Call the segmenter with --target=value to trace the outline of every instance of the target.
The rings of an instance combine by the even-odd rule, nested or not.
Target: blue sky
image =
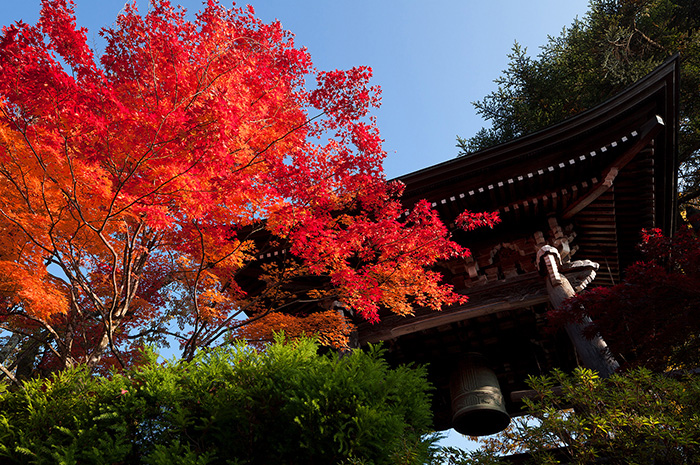
[[[502,0],[480,1],[434,0],[430,2],[410,0],[249,0],[238,5],[251,4],[260,18],[267,22],[278,19],[286,29],[294,33],[297,45],[307,47],[317,68],[321,70],[345,69],[360,65],[370,65],[374,71],[373,83],[382,86],[383,106],[375,112],[388,155],[384,166],[388,177],[394,177],[456,157],[456,135],[467,137],[473,135],[485,124],[476,114],[471,102],[480,99],[495,88],[493,81],[507,65],[507,55],[516,39],[534,55],[550,35],[556,35],[576,17],[582,17],[587,10],[588,0]],[[76,9],[79,25],[89,29],[88,37],[99,49],[100,43],[97,33],[101,27],[111,25],[124,4],[123,0],[76,0]],[[33,24],[38,18],[41,0],[0,0],[0,24],[7,25],[19,20]],[[202,4],[198,0],[173,0],[194,13]],[[451,431],[447,444],[468,446],[457,432]],[[140,11],[147,11],[147,0],[136,0]]]
[[[265,21],[279,20],[285,28],[295,34],[297,45],[307,47],[317,68],[321,70],[345,69],[360,65],[370,65],[374,71],[373,83],[382,86],[383,106],[375,112],[388,155],[384,166],[389,178],[423,168],[456,156],[456,134],[467,138],[484,126],[470,102],[480,99],[495,88],[494,80],[506,66],[508,54],[515,40],[526,46],[531,54],[536,54],[549,35],[556,35],[577,16],[582,17],[587,9],[588,0],[502,0],[480,1],[434,0],[430,2],[409,0],[249,0],[238,5],[251,4],[259,17]],[[99,47],[98,29],[112,23],[124,5],[124,0],[76,0],[78,25],[89,28],[89,37]],[[38,18],[40,0],[0,0],[0,23],[6,25],[20,19],[31,24]],[[202,4],[198,0],[173,0],[194,13]],[[145,12],[149,3],[145,0],[136,0],[140,10]]]

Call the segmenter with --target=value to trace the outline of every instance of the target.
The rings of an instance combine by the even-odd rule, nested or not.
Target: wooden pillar
[[[582,332],[590,319],[581,324],[568,324],[565,328],[574,346],[578,357],[585,367],[595,370],[603,377],[607,377],[614,373],[619,365],[609,354],[606,343],[600,336],[590,339],[583,336]],[[546,244],[538,250],[537,259],[538,268],[545,276],[547,289],[552,306],[557,309],[568,299],[576,295],[576,293],[568,279],[561,272],[561,259],[557,249]]]

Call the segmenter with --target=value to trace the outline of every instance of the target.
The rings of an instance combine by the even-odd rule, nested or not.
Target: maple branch
[[[18,380],[15,377],[1,362],[0,364],[0,371],[2,371],[15,385],[24,390],[24,387],[22,383]]]
[[[244,168],[251,166],[254,160],[275,145],[303,127],[308,125],[315,120],[327,114],[327,111],[323,111],[323,112],[311,118],[306,119],[303,123],[301,123],[289,130],[285,133],[272,141],[263,149],[257,152],[253,157],[243,168],[240,168],[236,171],[239,171]]]
[[[185,106],[185,110],[188,110],[198,97],[213,86],[215,82],[219,80],[223,76],[230,73],[234,70],[240,67],[240,64],[232,68],[228,68],[215,76],[202,87],[202,85],[209,74],[208,71],[216,60],[217,59],[228,54],[229,50],[235,48],[235,43],[239,41],[244,41],[258,45],[259,45],[266,49],[265,44],[250,37],[239,36],[232,39],[230,44],[225,47],[217,47],[217,52],[210,54],[207,58],[206,64],[202,69],[201,75],[197,78],[198,82],[197,92],[193,93],[189,101]],[[253,51],[252,49],[245,58],[253,57]],[[281,79],[278,79],[278,84]],[[258,100],[263,97],[261,96]]]
[[[219,328],[225,328],[211,336],[199,346],[206,347],[223,333],[223,331],[228,330],[227,325],[242,313],[244,313],[246,308],[251,308],[254,304],[252,303],[242,308],[240,308],[218,325]],[[224,255],[218,260],[213,260],[208,263],[209,267],[213,267],[232,255],[241,248],[244,243],[251,238],[253,234],[264,229],[263,227],[256,227],[258,228],[253,228],[247,233],[246,237],[239,240],[239,244],[229,253]],[[225,282],[222,286],[222,291],[230,286],[230,282]],[[261,293],[255,301],[259,301],[263,298]],[[195,337],[188,338],[177,336],[190,341]],[[240,273],[246,267],[243,267],[237,271]],[[203,250],[203,244],[200,237],[200,242]],[[200,267],[203,260],[200,260]],[[168,334],[175,335],[170,333],[165,333]]]
[[[133,297],[138,289],[139,279],[139,275],[141,268],[145,262],[146,253],[140,255],[140,264],[137,268],[138,272],[132,272],[133,266],[132,254],[135,247],[135,242],[141,231],[145,227],[143,221],[140,221],[136,230],[129,240],[128,225],[126,225],[126,247],[124,247],[123,267],[121,285],[119,289],[119,294],[114,297],[113,305],[109,312],[108,340],[110,349],[112,353],[123,368],[125,365],[121,358],[118,350],[115,344],[113,334],[117,326],[121,321],[122,317],[128,313]],[[121,309],[117,315],[118,320],[115,325],[113,318],[116,307],[114,303],[124,293],[124,300],[120,304]],[[134,280],[130,277],[134,274]]]
[[[201,343],[201,347],[207,347],[226,332],[239,328],[254,322],[266,316],[271,313],[280,311],[283,309],[298,303],[307,303],[320,302],[329,298],[338,297],[332,295],[317,299],[295,299],[275,308],[268,308],[252,317],[250,317],[238,324],[231,326],[228,325],[242,313],[246,313],[249,309],[257,307],[259,303],[264,301],[276,293],[289,277],[284,274],[277,279],[275,283],[266,287],[264,291],[260,292],[253,300],[243,307],[239,307],[235,313],[231,315],[218,325],[218,329],[213,332],[208,338]],[[286,267],[283,272],[287,271]]]
[[[89,297],[102,317],[107,340],[99,344],[92,352],[90,360],[94,361],[97,353],[101,352],[107,343],[112,352],[123,367],[123,363],[114,342],[113,335],[115,328],[120,322],[123,316],[127,312],[131,300],[138,286],[131,278],[131,250],[134,246],[134,242],[143,226],[143,222],[140,223],[131,242],[127,241],[127,245],[124,250],[124,265],[125,269],[122,275],[122,283],[120,287],[117,281],[118,256],[116,251],[104,234],[104,228],[109,217],[109,213],[105,218],[104,222],[99,229],[92,226],[85,218],[76,197],[74,195],[72,199],[83,224],[96,232],[102,243],[110,252],[112,256],[112,270],[111,275],[113,296],[111,305],[108,310],[104,308],[101,299],[92,290],[80,271],[81,265],[72,259],[74,254],[70,254],[72,264],[71,268],[76,271],[77,276],[70,272],[60,262],[62,267],[68,276],[74,276],[80,285]],[[70,168],[75,187],[77,183],[68,152],[66,139],[65,152]],[[57,256],[57,249],[54,242],[53,256]],[[126,288],[126,294],[122,303],[121,296]],[[53,242],[52,227],[49,232]],[[122,309],[117,311],[118,306]]]
[[[69,201],[73,204],[76,209],[80,212],[80,203],[77,201],[78,183],[77,177],[76,177],[72,158],[69,153],[68,144],[68,138],[62,133],[63,142],[63,151],[65,155],[69,169],[72,181],[72,195],[63,188],[61,190]],[[80,216],[82,217],[82,213]]]
[[[234,330],[250,324],[263,318],[272,313],[280,312],[284,309],[291,306],[302,303],[315,303],[324,301],[326,298],[320,299],[295,299],[275,308],[268,309],[233,326],[223,328],[222,324],[219,330],[208,338],[206,342],[202,344],[202,347],[207,347],[226,332]],[[240,314],[244,310],[240,310],[237,314]]]
[[[11,216],[7,214],[4,209],[0,208],[0,213],[9,221],[20,229],[25,235],[29,240],[31,242],[48,254],[50,255],[54,252],[46,247],[41,243],[28,231],[25,226]]]
[[[195,161],[186,169],[180,173],[174,175],[157,186],[148,192],[138,197],[131,202],[127,204],[122,208],[116,211],[112,216],[117,216],[126,211],[144,199],[149,197],[159,192],[163,187],[177,179],[182,176],[186,174],[196,166],[197,166],[202,159],[202,156]],[[113,202],[116,202],[117,193],[113,197]]]
[[[36,151],[29,139],[26,132],[26,125],[24,128],[15,121],[15,126],[22,135],[27,145],[34,155],[42,169],[45,176],[41,183],[42,200],[43,200],[45,209],[51,220],[51,223],[48,232],[49,239],[53,248],[50,249],[38,241],[36,237],[32,234],[18,221],[8,215],[4,210],[0,209],[0,213],[18,227],[30,241],[43,250],[50,256],[59,256],[59,249],[55,241],[53,231],[58,222],[53,218],[45,192],[45,181],[47,173],[47,169],[41,158]],[[64,272],[70,276],[70,274],[61,261],[60,265]],[[4,115],[8,118],[10,118],[9,114],[3,110]],[[73,268],[79,271],[79,267],[75,263]],[[56,180],[49,176],[49,179],[56,183]]]
[[[152,40],[151,34],[147,35],[148,41],[148,48],[151,59],[151,67],[153,82],[153,87],[157,104],[160,99],[158,93],[158,82],[156,71],[156,65],[155,58],[153,53]]]
[[[24,126],[20,125],[18,121],[14,118],[6,111],[4,107],[0,107],[6,119],[11,122],[22,136],[27,146],[32,153],[42,169],[46,174],[47,168],[44,162],[34,147],[29,138],[26,132],[28,125],[26,120]]]
[[[198,287],[204,267],[205,257],[206,259],[205,250],[204,237],[200,227],[196,220],[192,221],[199,235],[200,247],[201,249],[200,260],[196,274],[192,290],[192,296],[195,314],[195,318],[194,329],[191,337],[187,341],[183,350],[183,356],[189,361],[194,354],[194,342],[198,338],[200,329],[204,329],[204,322],[201,328],[199,327],[200,319],[200,312],[198,298]]]
[[[263,314],[257,315],[246,320],[242,323],[229,328],[228,324],[241,314],[246,312],[248,309],[256,307],[258,303],[264,300],[268,297],[268,294],[278,289],[281,285],[281,280],[278,281],[275,285],[266,287],[264,291],[260,293],[249,303],[241,307],[235,312],[218,325],[219,329],[209,336],[201,345],[203,347],[207,347],[215,340],[226,332],[256,321],[271,312],[271,309],[266,310]]]
[[[126,336],[127,339],[136,339],[140,338],[149,334],[161,334],[170,336],[179,339],[183,340],[187,340],[187,338],[178,333],[172,332],[162,328],[150,328],[140,332],[136,334]]]
[[[105,309],[101,299],[92,289],[87,280],[80,271],[81,265],[74,260],[74,254],[68,254],[71,261],[71,271],[75,271],[75,275],[63,266],[61,259],[57,260],[68,276],[73,276],[90,299],[101,317],[104,328],[102,340],[90,353],[88,360],[91,363],[96,363],[101,357],[100,355],[108,344],[120,364],[123,364],[114,345],[113,334],[115,326],[114,321],[115,312],[120,299],[121,291],[117,283],[116,271],[118,263],[118,257],[115,249],[103,234],[103,231],[96,231],[102,243],[112,253],[112,274],[111,272],[113,296],[111,305],[109,310]],[[96,230],[87,221],[83,219],[83,223],[91,229]],[[121,322],[121,317],[125,310],[122,308],[117,317]],[[82,219],[82,213],[79,209],[79,214]]]
[[[102,240],[104,245],[113,253],[113,282],[114,296],[111,307],[106,316],[103,310],[101,299],[92,291],[80,272],[80,265],[72,260],[73,255],[68,255],[71,259],[72,263],[71,269],[77,271],[77,275],[73,274],[68,268],[63,265],[63,261],[59,259],[55,262],[63,269],[67,276],[74,276],[81,287],[91,299],[98,311],[102,316],[108,343],[118,361],[122,363],[115,346],[112,335],[114,330],[114,323],[113,318],[116,305],[118,299],[116,281],[116,252],[100,231],[99,236]],[[54,223],[49,230],[49,236],[54,249],[50,250],[35,240],[33,235],[29,233],[23,225],[11,218],[0,208],[0,212],[6,217],[12,221],[26,234],[28,238],[52,256],[57,257],[59,256],[52,231]],[[39,322],[53,335],[57,342],[61,343],[61,339],[53,328],[47,323],[40,319],[37,319],[26,315],[26,317],[34,321]],[[70,352],[72,337],[64,343],[63,355],[57,354],[63,360]],[[90,360],[94,362],[96,351],[101,352],[105,343],[101,343],[92,352]],[[71,331],[69,326],[68,330]]]
[[[6,111],[4,107],[1,107],[3,114],[8,121],[10,121],[21,135],[25,143],[34,156],[34,157],[44,173],[44,178],[41,182],[42,196],[47,213],[51,219],[51,212],[46,200],[44,188],[44,182],[47,176],[51,180],[56,184],[58,184],[55,179],[48,175],[48,170],[43,160],[31,142],[27,133],[28,124],[21,125]],[[9,216],[3,211],[2,214],[7,217]],[[30,204],[30,208],[33,212],[33,209]]]
[[[20,171],[20,173],[25,185],[24,191],[18,183],[16,179],[12,176],[10,172],[3,167],[5,166],[0,166],[0,172],[6,180],[10,182],[15,188],[15,189],[22,198],[26,204],[29,211],[34,213],[34,209],[32,207],[27,190],[26,184],[26,180],[24,178],[24,174],[20,166],[16,166]]]
[[[57,345],[61,346],[61,342],[56,331],[48,323],[43,320],[33,317],[25,312],[16,311],[4,313],[8,316],[15,316],[29,320],[40,325],[50,333]],[[47,339],[41,338],[33,334],[22,331],[16,328],[11,328],[6,326],[2,329],[23,336],[43,345],[53,352],[57,357],[61,358],[63,356],[47,342],[51,339]]]

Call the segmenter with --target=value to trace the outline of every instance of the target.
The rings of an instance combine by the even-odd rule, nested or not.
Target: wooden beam
[[[504,301],[483,305],[471,306],[448,314],[436,313],[431,317],[392,328],[390,332],[392,338],[452,323],[505,311],[512,310],[535,305],[545,303],[549,300],[547,295],[534,295],[530,297],[516,302]]]
[[[612,185],[620,170],[625,166],[642,150],[647,146],[660,131],[664,125],[662,118],[657,115],[641,127],[639,140],[613,162],[603,174],[603,180],[598,182],[588,193],[569,206],[562,214],[562,219],[570,219],[606,192]]]
[[[415,316],[404,317],[396,315],[385,315],[378,324],[362,323],[358,324],[358,332],[360,336],[360,344],[372,343],[397,337],[469,319],[501,312],[523,308],[548,302],[549,298],[544,282],[537,271],[532,271],[514,278],[499,281],[495,283],[482,285],[469,289],[468,293],[470,300],[464,305],[437,311],[426,309],[417,309]]]
[[[537,399],[541,398],[541,394],[535,390],[520,390],[511,392],[510,396],[511,402],[521,402],[525,399]],[[560,386],[553,386],[550,390],[552,394],[558,397],[563,394],[563,388]]]

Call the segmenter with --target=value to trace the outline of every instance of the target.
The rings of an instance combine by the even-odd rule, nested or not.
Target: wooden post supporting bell
[[[485,357],[477,353],[468,353],[460,360],[457,368],[451,376],[450,389],[452,402],[452,427],[460,433],[472,436],[483,436],[497,433],[505,429],[510,422],[510,417],[505,408],[505,404],[496,375],[489,367]]]

